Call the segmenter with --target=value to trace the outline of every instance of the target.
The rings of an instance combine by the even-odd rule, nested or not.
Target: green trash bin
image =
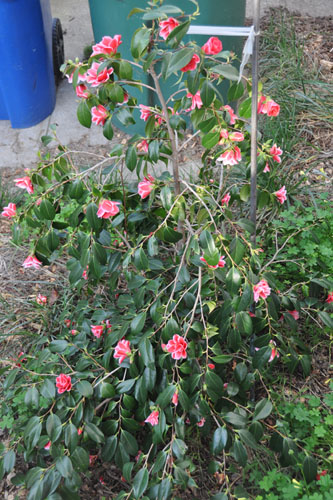
[[[89,0],[89,4],[95,41],[99,42],[105,35],[111,36],[122,34],[122,43],[119,49],[123,58],[132,60],[130,48],[132,35],[142,24],[141,14],[134,14],[131,18],[127,19],[129,12],[135,7],[145,7],[148,3],[135,0]],[[228,0],[198,0],[200,15],[192,24],[219,26],[244,26],[246,0],[236,0],[232,2]],[[223,50],[233,50],[240,58],[244,41],[241,37],[220,37],[223,43]],[[130,93],[138,99],[138,103],[149,105],[154,105],[155,95],[143,87],[143,93],[132,87]],[[139,117],[139,110],[134,115],[137,124],[124,128],[120,123],[115,121],[115,125],[131,133],[144,134],[145,123]],[[188,0],[169,0],[169,4],[177,6],[187,14],[193,13],[194,4]],[[167,98],[172,92],[172,87],[176,80],[171,77],[165,82],[161,82],[163,93]],[[195,40],[201,47],[210,36],[205,35],[187,35],[184,39],[185,44],[188,40]],[[142,73],[134,70],[133,77],[142,79]],[[225,95],[228,87],[223,88],[223,83],[221,91]],[[147,78],[146,84],[152,84]]]

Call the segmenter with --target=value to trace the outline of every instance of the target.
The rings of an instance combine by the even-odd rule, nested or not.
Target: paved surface
[[[59,86],[57,92],[57,100],[55,109],[51,116],[36,126],[26,129],[12,129],[9,121],[0,120],[0,167],[20,168],[18,167],[30,168],[35,165],[38,160],[37,153],[41,146],[40,137],[48,133],[50,124],[57,124],[58,137],[63,144],[82,144],[82,148],[86,150],[91,146],[95,147],[108,145],[108,141],[102,135],[101,128],[92,126],[90,131],[79,125],[76,116],[77,103],[72,86],[65,79]],[[52,15],[61,19],[62,26],[65,33],[65,57],[73,59],[77,57],[82,58],[83,48],[94,40],[90,20],[88,0],[51,0]],[[261,0],[261,14],[268,7],[280,5],[291,10],[314,16],[324,16],[333,15],[333,0]],[[247,9],[247,16],[251,18],[253,1],[248,0]]]

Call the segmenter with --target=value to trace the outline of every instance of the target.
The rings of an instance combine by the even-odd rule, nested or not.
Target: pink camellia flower
[[[144,180],[139,182],[138,187],[138,194],[140,195],[141,199],[144,199],[149,196],[149,195],[153,189],[154,186],[153,181],[154,183],[154,179],[152,176],[148,176],[148,178],[144,176]]]
[[[93,51],[91,55],[91,57],[96,55],[103,54],[113,55],[113,54],[117,53],[118,48],[121,43],[122,43],[121,39],[121,35],[115,35],[114,38],[113,38],[109,36],[104,36],[100,42],[92,47]]]
[[[280,203],[281,204],[282,204],[286,201],[287,197],[286,195],[287,193],[285,186],[284,185],[281,189],[276,192],[273,193],[277,198]]]
[[[83,429],[82,428],[78,428],[77,432],[79,436],[80,435],[83,433]]]
[[[104,328],[104,326],[102,325],[91,325],[91,330],[93,334],[96,338],[100,338],[103,332]]]
[[[78,332],[76,329],[72,329],[71,332],[71,333],[74,337]]]
[[[147,106],[141,104],[139,105],[140,111],[140,119],[147,121],[149,117],[150,117],[152,113],[150,108]]]
[[[106,219],[118,214],[119,213],[119,209],[118,205],[121,203],[108,200],[103,200],[99,205],[97,213],[97,217],[100,218]]]
[[[205,419],[203,416],[202,418],[198,423],[197,421],[197,426],[199,427],[203,427],[205,423]]]
[[[329,292],[328,295],[327,299],[324,301],[328,303],[333,303],[333,292]]]
[[[165,40],[167,39],[169,35],[179,24],[179,22],[175,19],[171,17],[166,20],[159,23],[160,29],[160,36]]]
[[[209,363],[208,362],[207,367],[212,370],[215,369],[215,365],[213,363]]]
[[[145,139],[143,140],[137,144],[137,147],[138,151],[146,153],[148,152],[149,146],[148,142]]]
[[[281,159],[280,157],[283,152],[282,149],[278,148],[276,144],[274,144],[270,150],[270,155],[272,155],[273,160],[279,163],[281,163]]]
[[[229,137],[229,134],[227,129],[222,129],[220,132],[220,139],[219,144],[221,144],[225,143],[225,139],[226,141]]]
[[[224,383],[223,386],[224,389],[227,389],[228,385],[228,383]]]
[[[200,259],[203,263],[207,264],[208,267],[213,269],[217,269],[218,267],[223,268],[225,266],[226,262],[224,261],[225,255],[221,256],[217,265],[209,265],[204,257],[200,257]]]
[[[48,441],[46,445],[45,444],[44,449],[48,451],[51,447],[51,443],[52,445],[51,441]]]
[[[34,256],[29,255],[25,260],[22,265],[25,268],[31,268],[38,269],[42,264],[43,263]]]
[[[76,95],[80,98],[84,98],[85,99],[89,97],[89,92],[86,85],[84,84],[79,84],[78,86],[77,84],[75,91],[76,91]]]
[[[94,466],[95,463],[98,458],[98,455],[89,455],[89,466]]]
[[[102,105],[100,103],[97,107],[95,106],[91,108],[92,122],[96,124],[97,125],[101,124],[104,125],[106,120],[108,117],[108,112],[106,108]]]
[[[157,411],[154,411],[149,415],[145,421],[146,423],[150,423],[153,427],[154,426],[158,425],[159,415],[159,411],[155,410]]]
[[[117,344],[115,348],[114,355],[113,355],[115,359],[119,358],[119,364],[120,364],[131,354],[130,343],[128,340],[122,339]]]
[[[224,197],[223,197],[221,201],[221,205],[224,206],[225,204],[227,207],[231,198],[230,194],[228,193],[226,193]]]
[[[1,214],[2,216],[10,218],[16,216],[16,204],[13,203],[9,203],[7,207],[4,207],[3,211]]]
[[[259,283],[253,286],[254,300],[256,302],[258,302],[260,297],[264,299],[266,299],[270,294],[271,290],[266,280],[261,280]]]
[[[65,326],[69,328],[71,325],[71,320],[69,319],[65,319],[64,322]]]
[[[121,105],[122,105],[127,103],[129,99],[129,97],[128,93],[124,91],[123,97],[123,101],[121,103],[117,103]]]
[[[239,132],[235,131],[237,132],[231,132],[233,133],[229,134],[229,140],[236,142],[240,142],[244,140],[244,136],[243,133]]]
[[[82,65],[82,63],[80,63],[69,76],[69,74],[64,75],[68,78],[68,81],[70,83],[74,82],[73,81],[73,77],[75,73],[76,69]],[[81,74],[79,71],[77,81],[78,83],[87,81],[86,80],[86,73]]]
[[[93,62],[91,68],[87,70],[87,74],[86,81],[91,84],[92,87],[96,87],[103,83],[104,83],[109,80],[110,76],[113,72],[114,71],[112,67],[108,69],[106,66],[102,71],[98,72],[99,66],[103,63]]]
[[[26,177],[14,179],[14,181],[16,184],[16,186],[22,189],[26,189],[29,194],[33,194],[34,193],[34,189],[30,179],[28,176],[24,176]]]
[[[172,402],[176,407],[178,404],[178,391],[176,390],[172,397]]]
[[[88,280],[88,271],[86,270],[84,270],[82,274],[82,278],[85,280]],[[87,266],[87,270],[88,268],[90,266]]]
[[[228,149],[218,157],[218,160],[222,162],[224,166],[225,165],[235,165],[241,161],[241,152],[238,146],[236,146],[232,149]]]
[[[208,55],[213,55],[217,54],[222,51],[222,42],[216,37],[210,37],[208,40],[202,47],[203,52]]]
[[[265,173],[270,172],[270,168],[268,163],[267,161],[264,170],[263,168],[263,173]]]
[[[269,363],[273,361],[276,358],[274,357],[279,358],[280,356],[280,355],[276,348],[276,344],[272,339],[269,344],[272,350],[270,357],[268,361]]]
[[[238,119],[237,115],[234,112],[233,108],[231,106],[227,105],[225,105],[222,109],[226,110],[228,113],[230,117],[230,125],[236,124],[235,123],[236,119]]]
[[[250,311],[249,312],[250,317],[256,317],[255,314]]]
[[[280,111],[280,107],[276,102],[269,98],[265,96],[261,96],[259,101],[258,104],[258,111],[257,109],[258,114],[266,114],[269,116],[274,116],[272,117],[278,116]]]
[[[195,109],[195,108],[199,109],[201,108],[203,104],[200,95],[200,91],[199,91],[194,95],[190,93],[187,93],[187,97],[192,100],[192,103],[190,107],[185,111],[191,111]]]
[[[177,334],[175,334],[172,339],[169,340],[165,347],[168,352],[171,353],[173,359],[178,360],[182,358],[186,359],[187,357],[186,348],[187,350],[187,344],[186,340]]]
[[[196,54],[194,54],[191,60],[187,65],[182,68],[181,69],[182,72],[192,71],[195,70],[200,61],[200,57]]]
[[[61,394],[65,392],[66,391],[70,391],[72,388],[71,378],[69,375],[61,374],[56,378],[56,386],[58,390],[58,394]]]
[[[37,298],[36,296],[36,301],[39,305],[43,305],[47,303],[47,297],[41,294],[38,294]]]

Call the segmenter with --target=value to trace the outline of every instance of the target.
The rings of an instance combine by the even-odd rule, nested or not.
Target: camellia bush
[[[24,208],[17,211],[14,204],[9,204],[1,215],[14,218],[14,240],[19,242],[27,227],[31,233],[30,246],[22,266],[32,273],[54,262],[66,263],[71,291],[62,310],[49,319],[49,329],[33,344],[30,353],[20,353],[18,360],[7,363],[3,409],[16,414],[8,423],[11,443],[2,447],[1,470],[8,473],[15,467],[16,454],[22,455],[30,469],[24,478],[16,478],[29,488],[28,500],[79,498],[80,476],[96,460],[115,463],[124,478],[117,499],[167,499],[173,497],[175,489],[197,488],[192,473],[196,470],[194,441],[204,443],[211,458],[210,471],[225,473],[223,486],[215,491],[215,499],[225,499],[229,492],[228,465],[230,460],[244,466],[254,450],[269,442],[284,466],[301,462],[308,481],[315,479],[317,465],[313,458],[304,456],[293,440],[269,419],[273,407],[264,381],[267,373],[278,363],[310,373],[311,356],[297,335],[297,321],[304,308],[320,309],[321,319],[330,325],[331,282],[321,279],[322,297],[303,303],[295,286],[288,291],[278,290],[270,266],[279,252],[267,263],[263,252],[249,241],[255,229],[249,219],[250,175],[250,133],[251,84],[239,83],[234,54],[224,51],[220,39],[211,37],[202,46],[182,41],[192,21],[176,7],[155,2],[146,9],[136,9],[151,26],[144,25],[134,33],[131,45],[132,61],[121,59],[122,35],[107,36],[94,46],[88,62],[69,62],[64,69],[79,96],[78,119],[84,127],[99,126],[106,139],[113,139],[113,117],[131,128],[137,111],[145,125],[145,135],[134,134],[126,144],[114,144],[106,161],[82,171],[74,166],[69,152],[62,145],[53,161],[48,156],[30,173],[15,182],[29,193]],[[285,187],[279,184],[278,170],[283,151],[269,140],[258,145],[258,210],[263,224],[289,199]],[[201,152],[201,167],[196,180],[180,175],[182,152],[194,140]],[[149,106],[131,95],[131,89],[146,87],[147,74],[157,104]],[[279,114],[279,105],[261,93],[257,111],[271,119]],[[164,97],[160,83],[175,75],[179,78],[172,96]],[[227,105],[218,86],[223,79],[231,80]],[[41,294],[37,297],[37,314],[42,315],[48,298]],[[142,73],[141,81],[133,77],[133,69]],[[131,181],[123,182],[127,170],[132,173]],[[190,123],[192,134],[184,132]]]

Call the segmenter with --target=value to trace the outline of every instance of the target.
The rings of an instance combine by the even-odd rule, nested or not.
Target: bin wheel
[[[59,18],[53,18],[52,23],[52,43],[53,61],[54,77],[57,85],[63,76],[62,72],[60,70],[61,65],[64,63],[64,46],[63,33],[61,23]]]

